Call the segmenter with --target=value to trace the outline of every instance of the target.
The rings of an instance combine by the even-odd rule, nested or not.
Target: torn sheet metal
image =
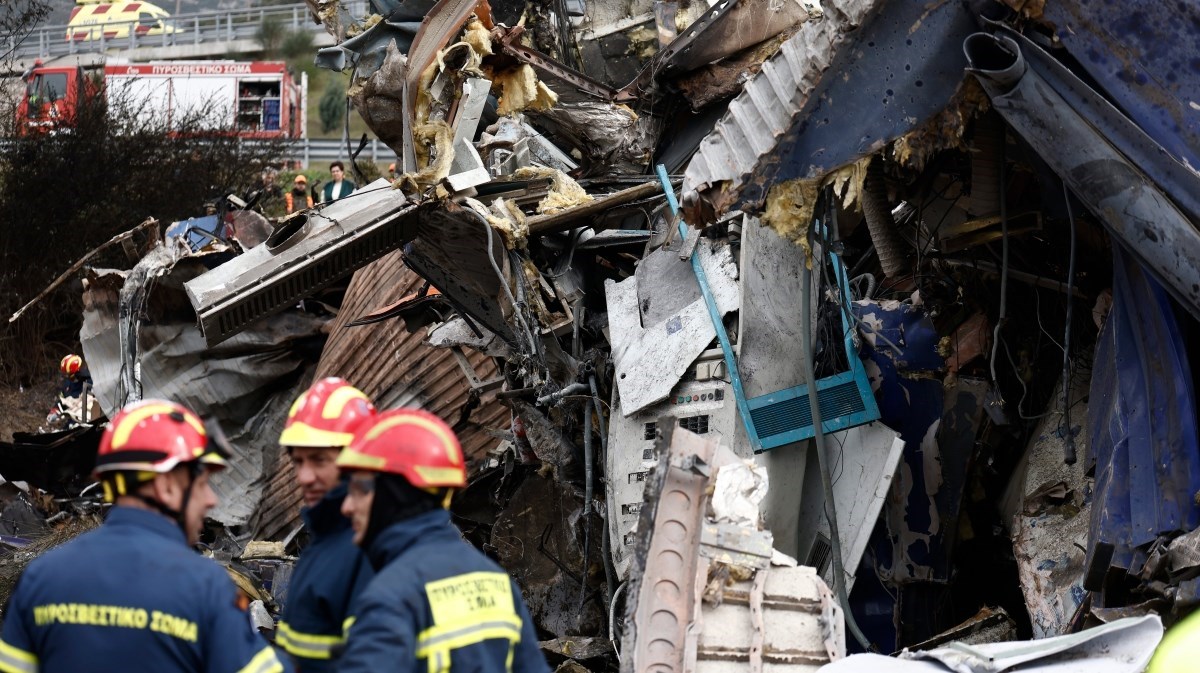
[[[496,436],[509,428],[509,411],[484,390],[475,393],[453,350],[424,345],[425,330],[409,331],[402,320],[397,319],[348,328],[347,323],[378,304],[415,293],[425,281],[405,266],[397,250],[359,270],[352,278],[337,318],[333,321],[314,376],[342,376],[372,398],[380,409],[414,405],[438,415],[456,430],[469,464],[474,464],[500,441]],[[288,460],[274,467],[261,507],[251,527],[259,539],[278,539],[299,525],[300,494],[295,487],[294,472]],[[499,375],[493,360],[482,353],[469,349],[465,356],[476,378],[485,382]]]
[[[494,267],[498,267],[509,284],[513,275],[503,238],[471,205],[460,206],[447,203],[421,218],[412,242],[404,248],[404,264],[440,290],[459,312],[472,322],[485,328],[514,347],[517,339],[507,320],[513,308],[506,298]]]
[[[1169,130],[1180,135],[1163,137],[1160,133],[1160,115],[1175,116],[1180,114],[1174,107],[1175,103],[1165,106],[1170,112],[1156,104],[1145,109],[1141,100],[1133,108],[1125,107],[1119,109],[1108,99],[1088,85],[1049,52],[1013,31],[1002,30],[1001,34],[1012,38],[1022,45],[1022,54],[1028,66],[1043,78],[1080,115],[1101,133],[1115,148],[1163,189],[1194,222],[1200,222],[1200,168],[1194,163],[1189,165],[1181,155],[1167,150],[1168,146],[1178,149],[1179,145],[1172,142],[1190,133],[1195,137],[1200,137],[1194,127],[1200,124],[1200,111],[1193,105],[1183,105],[1187,125]],[[1156,85],[1173,86],[1170,82],[1197,77],[1193,71],[1185,71],[1172,67],[1166,81],[1145,79],[1146,92],[1153,90]],[[1182,5],[1145,15],[1144,23],[1151,31],[1162,29],[1157,21],[1173,11],[1198,11]],[[1093,70],[1097,65],[1090,57],[1079,61],[1085,70]],[[1100,60],[1126,46],[1114,42],[1107,47],[1115,51],[1100,54]],[[1172,43],[1169,53],[1178,54],[1175,50],[1189,43]],[[1112,11],[1108,5],[1097,5],[1093,11],[1100,12]],[[1089,29],[1106,30],[1101,24],[1090,24]],[[1055,12],[1061,11],[1062,3],[1054,3]],[[1114,89],[1124,89],[1129,84],[1121,83]],[[1069,45],[1075,41],[1060,34]],[[1133,121],[1125,115],[1138,112]],[[1151,58],[1158,58],[1158,54],[1146,54]]]
[[[847,570],[858,568],[888,497],[906,444],[895,431],[877,422],[827,436],[826,444],[837,451],[837,473],[832,475],[838,527],[842,546],[842,565]],[[832,552],[829,527],[825,511],[825,496],[815,450],[809,451],[808,464],[804,472],[805,481],[801,497],[799,559],[803,564],[815,567],[826,582],[833,582]],[[856,577],[850,574],[845,580],[848,594],[854,585]]]
[[[791,35],[793,31],[789,30],[769,40],[698,69],[676,80],[674,84],[688,101],[693,111],[699,111],[711,104],[734,97],[742,91],[746,82],[760,72],[764,62],[777,53],[782,45]]]
[[[487,7],[486,0],[440,0],[427,11],[407,54],[407,68],[403,85],[399,90],[402,95],[400,110],[407,123],[404,130],[405,138],[399,155],[406,174],[416,171],[414,128],[410,122],[415,119],[418,95],[421,91],[421,79],[436,59],[439,53],[467,22],[473,11],[480,7]]]
[[[187,294],[196,312],[207,343],[215,345],[237,334],[252,322],[283,310],[412,239],[416,229],[418,206],[410,205],[401,191],[392,189],[389,181],[381,179],[364,187],[350,197],[297,214],[285,220],[265,243],[186,283]]]
[[[1066,182],[1072,192],[1100,219],[1114,239],[1123,243],[1170,290],[1175,298],[1194,312],[1200,312],[1200,233],[1175,204],[1067,103],[1046,81],[1026,66],[1022,51],[1035,48],[1008,36],[977,33],[963,44],[972,69],[1002,116],[1033,148],[1056,148],[1039,156]]]
[[[895,548],[891,570],[895,581],[942,579],[949,578],[948,558],[943,547],[950,522],[942,521],[946,508],[939,498],[943,481],[943,462],[938,440],[938,431],[944,411],[944,388],[937,376],[946,364],[937,350],[941,337],[923,308],[894,301],[884,302],[856,301],[850,307],[865,325],[861,332],[868,357],[866,368],[879,405],[882,422],[900,433],[906,447],[893,488],[894,506],[888,508],[886,517]]]
[[[600,517],[583,517],[583,493],[549,477],[529,474],[495,521],[490,542],[501,565],[511,572],[518,584],[538,627],[559,637],[599,633],[605,630],[606,613],[599,592],[590,592],[581,606],[580,580],[586,578],[589,586],[597,587],[604,582],[599,541],[602,536]],[[584,530],[590,524],[591,558],[584,558]]]
[[[650,162],[661,130],[661,120],[651,115],[639,115],[626,106],[599,102],[561,103],[547,110],[529,111],[527,116],[550,135],[568,144],[578,151],[585,162],[585,175],[631,175],[643,173]]]
[[[1127,252],[1113,247],[1113,307],[1098,338],[1090,395],[1088,422],[1091,440],[1089,462],[1095,465],[1095,501],[1091,515],[1085,587],[1100,592],[1120,583],[1125,572],[1138,573],[1146,546],[1161,535],[1192,530],[1200,526],[1200,506],[1194,497],[1200,490],[1200,463],[1195,392],[1184,338],[1167,294]]]
[[[880,671],[891,673],[1007,673],[1141,673],[1149,662],[1163,635],[1162,622],[1156,614],[1143,617],[1123,619],[1078,633],[1040,640],[968,645],[956,643],[935,650],[916,652],[904,651],[896,658],[875,654],[856,654],[823,668],[823,673],[876,673]]]
[[[657,54],[651,65],[656,77],[689,71],[724,58],[742,50],[767,40],[809,19],[811,14],[802,0],[741,0],[736,2],[719,4],[692,23],[664,49]]]
[[[393,43],[400,53],[407,54],[427,14],[435,4],[435,0],[373,0],[372,4],[379,15],[385,18],[367,29],[335,46],[318,49],[315,61],[317,66],[341,72],[349,67],[356,67],[356,77],[367,78],[374,74],[383,64],[387,52]],[[386,9],[377,6],[385,5]]]
[[[1041,420],[1034,430],[1033,438],[1014,473],[1010,489],[1017,490],[1011,519],[1013,547],[1021,589],[1035,639],[1065,634],[1087,594],[1083,586],[1089,524],[1093,499],[1085,460],[1069,464],[1063,461],[1064,440],[1061,415],[1051,414]],[[1082,372],[1072,387],[1071,398],[1073,425],[1079,433],[1073,439],[1077,446],[1090,446],[1089,424],[1074,422],[1088,418],[1088,372]],[[1051,400],[1061,400],[1061,383]]]
[[[971,645],[1012,641],[1018,638],[1017,625],[1002,607],[991,608],[985,607],[969,619],[929,640],[912,646],[910,650],[929,650],[948,643],[956,642]]]
[[[696,359],[717,336],[703,299],[695,301],[661,322],[651,325],[643,325],[638,296],[639,281],[636,276],[619,283],[606,280],[605,289],[608,305],[613,358],[616,369],[616,378],[621,397],[621,413],[628,416],[651,404],[667,397]],[[716,303],[722,314],[737,310],[740,304],[737,282],[737,270],[727,244],[715,249],[706,240],[696,250],[707,275]],[[678,260],[677,252],[661,249],[653,254],[672,255],[681,266],[688,263]],[[677,292],[673,286],[658,286],[664,296]]]
[[[1075,58],[1078,65],[1098,83],[1119,108],[1127,113],[1176,160],[1196,171],[1200,171],[1200,103],[1196,96],[1200,86],[1199,50],[1195,40],[1196,27],[1200,24],[1200,6],[1190,2],[1162,3],[1151,0],[1137,0],[1121,2],[1089,2],[1085,0],[1060,0],[1045,3],[1043,19],[1055,27],[1055,35]]]
[[[407,62],[403,52],[393,43],[389,43],[383,56],[383,61],[369,76],[363,75],[357,81],[357,85],[350,92],[350,96],[359,114],[378,138],[399,156],[403,156],[406,139],[406,129],[412,124],[404,113],[403,100],[404,80]]]
[[[128,274],[116,272],[90,276],[84,295],[84,323],[80,337],[100,403],[110,418],[127,399],[122,387],[123,371],[137,369],[141,397],[177,400],[204,417],[216,416],[235,451],[229,468],[214,476],[212,483],[222,502],[208,516],[228,526],[247,524],[259,503],[268,473],[280,453],[277,440],[292,400],[302,391],[313,363],[305,356],[323,341],[324,320],[291,308],[251,323],[236,335],[213,347],[206,344],[184,290],[186,283],[208,272],[205,256],[182,258],[160,274],[144,294],[143,316],[131,351],[123,350],[118,315],[130,313],[121,302],[121,285],[147,276],[136,269]],[[156,256],[148,255],[139,264],[157,264]]]

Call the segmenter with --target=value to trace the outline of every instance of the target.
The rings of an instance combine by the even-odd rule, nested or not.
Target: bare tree
[[[51,12],[50,0],[3,0],[0,4],[0,37],[3,41],[0,45],[0,66],[11,70],[11,64],[20,45],[28,36]]]
[[[170,116],[152,113],[143,99],[110,91],[108,96],[85,97],[71,121],[71,127],[52,134],[12,139],[0,151],[0,316],[6,317],[92,248],[152,216],[165,223],[203,214],[205,202],[256,188],[264,168],[281,165],[286,140],[245,141],[228,125],[214,123],[215,118],[231,119],[213,105],[179,112]],[[78,286],[67,285],[10,325],[0,320],[0,378],[11,380],[31,377],[77,339],[80,318]],[[129,265],[119,250],[93,262],[97,267]]]

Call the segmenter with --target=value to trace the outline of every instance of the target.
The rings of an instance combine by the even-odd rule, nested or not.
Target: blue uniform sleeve
[[[207,673],[285,673],[286,669],[274,650],[252,627],[248,614],[237,605],[236,589],[226,574],[214,564],[208,599],[209,618],[202,644],[204,648],[202,655]]]
[[[5,610],[3,629],[0,639],[0,673],[36,673],[39,669],[39,662],[35,653],[28,623],[29,615],[25,605],[25,599],[21,589],[23,583],[19,580]]]
[[[322,554],[323,563],[312,565],[316,557],[302,557],[301,563],[310,562],[293,578],[289,598],[277,636],[277,645],[290,654],[289,658],[300,673],[330,673],[335,670],[335,660],[344,648],[343,638],[346,620],[354,616],[351,610],[354,600],[373,576],[373,572],[365,557],[347,536],[344,548],[331,547],[315,548],[311,551]],[[328,562],[335,559],[339,560],[335,565]]]
[[[518,588],[514,581],[513,585],[514,605],[522,622],[520,642],[516,646],[513,658],[512,673],[549,673],[550,669],[540,649],[536,629],[528,609]]]
[[[351,619],[356,617],[354,611],[357,604],[357,599],[363,592],[374,576],[374,570],[370,564],[365,554],[360,553],[358,556],[358,561],[353,582],[349,589],[349,595],[347,599],[346,617]]]
[[[374,595],[361,595],[352,608],[353,620],[348,631],[345,649],[337,661],[337,673],[376,673],[383,671],[406,673],[416,673],[418,669],[415,647],[416,641],[416,622],[408,605],[399,597],[387,596],[388,592],[378,592]]]

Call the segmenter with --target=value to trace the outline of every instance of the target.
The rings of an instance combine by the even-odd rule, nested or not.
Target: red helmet
[[[66,375],[72,376],[78,373],[82,369],[83,361],[79,355],[73,354],[69,354],[60,361],[60,372]]]
[[[349,446],[338,457],[337,464],[341,469],[362,470],[401,475],[412,485],[419,488],[461,488],[467,484],[463,455],[459,441],[450,427],[435,415],[416,409],[397,409],[381,413],[373,424],[360,431]]]
[[[366,395],[343,379],[329,376],[316,382],[294,402],[279,440],[280,444],[286,447],[342,448],[350,444],[357,429],[367,421],[375,416],[376,410]]]
[[[118,477],[117,496],[126,493],[123,475],[113,473],[138,473],[143,481],[148,476],[169,472],[181,464],[197,462],[215,469],[227,466],[226,460],[210,439],[203,423],[194,413],[177,403],[153,399],[133,403],[121,410],[107,426],[100,442],[95,470],[96,477],[102,479],[112,475]],[[106,495],[110,501],[114,495],[106,482]]]

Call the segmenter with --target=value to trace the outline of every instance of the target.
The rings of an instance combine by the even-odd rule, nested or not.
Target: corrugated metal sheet
[[[1200,509],[1194,497],[1200,490],[1200,438],[1195,409],[1195,394],[1184,338],[1165,290],[1121,247],[1114,246],[1113,307],[1098,338],[1089,402],[1088,420],[1095,471],[1094,499],[1089,536],[1085,587],[1096,592],[1108,588],[1113,569],[1138,573],[1147,546],[1161,535],[1194,530],[1200,523]]]
[[[769,187],[795,178],[816,179],[875,152],[924,125],[950,104],[963,78],[964,59],[959,53],[962,42],[977,29],[977,16],[962,2],[927,3],[892,2],[864,22],[835,54],[828,70],[811,92],[791,127],[776,144],[776,149],[758,159],[752,176],[743,183],[734,206],[749,211],[765,201]],[[962,129],[949,124],[937,134],[952,137]],[[876,247],[882,253],[881,243],[876,241]]]
[[[252,323],[245,331],[215,347],[207,348],[183,289],[183,283],[206,272],[214,256],[190,256],[174,262],[156,278],[146,296],[146,318],[137,334],[142,398],[160,398],[178,401],[205,417],[217,417],[234,450],[229,468],[214,477],[212,484],[221,502],[208,516],[228,526],[242,526],[253,518],[278,451],[276,441],[291,401],[298,394],[305,372],[312,370],[312,361],[306,358],[304,344],[319,337],[324,321],[294,309]],[[146,273],[96,271],[89,273],[84,299],[84,323],[80,337],[102,407],[111,418],[126,397],[121,387],[122,367],[119,319],[125,277],[146,278]],[[161,255],[144,259],[138,266],[159,264]]]
[[[836,0],[823,4],[824,17],[804,24],[745,86],[716,127],[704,140],[685,172],[683,191],[684,207],[690,210],[698,206],[701,192],[735,193],[753,172],[760,158],[775,149],[778,140],[793,124],[826,70],[832,62],[834,54],[848,32],[859,26],[875,7],[883,4],[883,0]]]
[[[470,385],[451,350],[430,347],[424,344],[425,329],[409,334],[402,319],[346,328],[347,323],[418,290],[424,281],[405,266],[397,250],[355,273],[318,365],[317,376],[341,376],[353,383],[384,408],[419,406],[437,414],[454,426],[470,394]],[[263,539],[282,537],[299,525],[300,500],[290,463],[281,455],[255,521],[256,538]],[[510,417],[508,409],[497,402],[494,397],[485,395],[470,417],[470,425],[459,433],[468,461],[474,460],[496,445],[498,433],[507,431]],[[491,359],[473,350],[465,353],[479,380],[493,379],[498,372]]]

